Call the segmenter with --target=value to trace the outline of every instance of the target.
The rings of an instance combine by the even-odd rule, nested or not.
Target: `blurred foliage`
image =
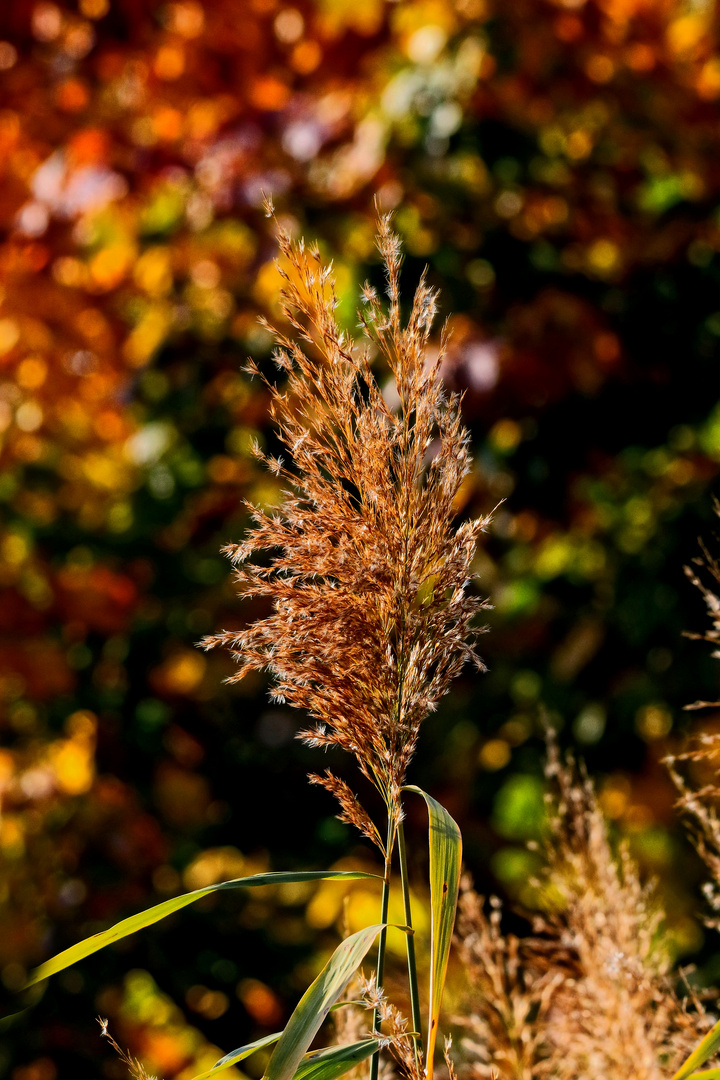
[[[685,732],[684,703],[717,696],[713,661],[680,633],[703,627],[704,611],[681,574],[712,522],[711,493],[720,469],[720,126],[720,13],[710,0],[485,0],[245,1],[14,0],[0,9],[0,416],[2,467],[0,478],[0,975],[8,994],[21,984],[26,968],[106,923],[177,890],[266,867],[342,865],[369,857],[334,818],[329,798],[303,781],[317,756],[292,741],[296,717],[267,703],[260,680],[229,690],[227,659],[193,648],[201,634],[259,613],[238,608],[220,546],[244,529],[243,497],[271,504],[280,493],[248,453],[254,438],[271,443],[265,393],[239,372],[248,352],[265,364],[271,345],[256,316],[278,317],[273,227],[262,212],[262,192],[273,195],[284,226],[318,241],[335,264],[344,318],[352,329],[359,282],[379,275],[373,247],[374,199],[393,210],[406,247],[408,295],[426,262],[454,331],[444,370],[473,430],[477,465],[460,512],[497,510],[493,532],[477,560],[479,587],[494,599],[484,678],[465,677],[428,726],[413,777],[440,797],[464,827],[468,865],[480,883],[525,900],[534,856],[523,845],[542,830],[541,725],[546,719],[577,744],[598,777],[601,801],[647,872],[661,876],[678,954],[694,954],[703,945],[692,888],[698,872],[672,823],[673,795],[660,760]],[[252,1034],[274,1029],[332,941],[341,901],[325,887],[243,900],[215,899],[55,980],[37,1009],[8,1029],[0,1054],[0,1072],[17,1080],[52,1080],[75,1068],[118,1076],[118,1063],[100,1054],[91,1016],[101,1010],[118,1039],[164,1076],[189,1077]],[[353,888],[346,918],[362,920],[366,896]]]

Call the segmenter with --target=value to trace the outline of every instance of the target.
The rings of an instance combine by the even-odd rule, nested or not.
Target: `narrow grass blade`
[[[693,1073],[688,1078],[688,1080],[720,1080],[720,1067]]]
[[[278,1041],[282,1033],[277,1032],[232,1051],[221,1058],[211,1069],[196,1076],[192,1080],[208,1080],[219,1072],[236,1064],[266,1046]]]
[[[462,849],[461,833],[456,823],[442,805],[416,786],[412,785],[402,789],[421,795],[427,804],[429,818],[429,867],[431,906],[431,957],[429,1017],[426,1054],[426,1080],[432,1080],[434,1052],[437,1038],[439,1017],[448,963],[458,896]]]
[[[20,1008],[15,1008],[14,1011],[0,1016],[0,1034],[10,1029],[23,1014],[28,1011],[31,1006],[25,1006]]]
[[[671,1080],[686,1080],[717,1052],[720,1047],[720,1021],[718,1021],[672,1077]]]
[[[305,1055],[292,1080],[335,1080],[370,1056],[377,1047],[377,1039],[369,1038],[351,1044],[334,1046]],[[275,1033],[230,1052],[218,1061],[211,1069],[196,1076],[192,1080],[212,1080],[219,1072],[235,1065],[260,1049],[278,1041],[282,1033]]]
[[[292,1080],[308,1048],[331,1008],[345,988],[349,980],[371,947],[384,924],[376,924],[357,932],[341,942],[319,975],[304,994],[290,1018],[267,1067],[264,1080]]]
[[[266,885],[303,882],[317,880],[352,880],[377,877],[377,875],[359,871],[301,871],[297,872],[270,872],[218,883],[169,899],[145,911],[129,917],[111,927],[72,946],[41,965],[31,973],[25,988],[33,985],[66,968],[110,944],[157,922],[203,897],[219,891]]]
[[[309,1054],[303,1059],[294,1075],[293,1080],[335,1080],[371,1055],[377,1047],[377,1039],[369,1038],[350,1044],[333,1046]]]

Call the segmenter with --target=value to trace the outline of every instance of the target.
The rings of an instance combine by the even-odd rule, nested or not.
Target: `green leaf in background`
[[[192,1080],[207,1080],[217,1073],[238,1063],[264,1047],[278,1041],[282,1033],[277,1032],[234,1050],[222,1057],[211,1069],[196,1076]]]
[[[458,894],[462,851],[462,840],[459,827],[442,805],[416,786],[410,785],[402,790],[417,793],[423,797],[427,805],[429,818],[429,868],[431,903],[431,957],[429,1017],[426,1056],[426,1080],[432,1080],[434,1051],[437,1037],[439,1017],[453,931]]]
[[[670,1080],[687,1080],[701,1066],[720,1049],[720,1022],[719,1020],[707,1035],[706,1035],[673,1076]],[[714,1080],[713,1074],[720,1076],[720,1070],[709,1070],[702,1074],[703,1080]]]
[[[384,924],[375,924],[357,932],[341,942],[319,975],[304,994],[290,1018],[267,1067],[264,1080],[292,1080],[309,1046],[333,1005],[342,993],[351,977],[372,945]]]
[[[26,988],[31,986],[68,967],[110,944],[159,921],[178,910],[212,893],[219,891],[258,886],[326,880],[345,881],[378,877],[376,875],[360,871],[300,871],[296,872],[270,872],[218,883],[172,898],[144,911],[123,920],[107,930],[94,935],[65,950],[35,969],[28,980]]]
[[[515,840],[540,839],[546,814],[545,797],[545,786],[543,780],[538,776],[522,774],[515,774],[507,779],[496,795],[494,802],[492,819],[493,825],[497,832],[506,839]]]

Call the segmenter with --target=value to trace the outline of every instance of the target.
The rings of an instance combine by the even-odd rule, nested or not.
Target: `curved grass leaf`
[[[440,803],[416,786],[410,785],[402,790],[420,794],[426,802],[429,818],[429,868],[431,903],[431,956],[429,1017],[426,1056],[426,1080],[432,1080],[434,1052],[437,1038],[439,1017],[454,925],[458,894],[462,851],[462,838],[457,824]]]
[[[368,1038],[351,1044],[332,1046],[309,1054],[305,1056],[294,1075],[293,1080],[336,1080],[350,1069],[369,1057],[377,1048],[379,1041],[375,1038]]]
[[[693,1073],[688,1078],[688,1080],[720,1080],[720,1068],[714,1068]]]
[[[29,1010],[30,1006],[23,1006],[12,1009],[13,1011],[0,1016],[0,1034],[11,1029],[14,1024],[18,1021],[21,1016]]]
[[[28,988],[24,987],[19,990],[8,990],[7,995],[3,994],[2,1001],[0,1001],[0,1035],[14,1026],[20,1019],[26,1013],[40,1001],[43,995],[43,989],[38,986]]]
[[[212,1068],[193,1078],[193,1080],[208,1080],[219,1072],[234,1065],[248,1057],[258,1050],[279,1040],[283,1032],[276,1032],[230,1052],[217,1061]]]
[[[368,1038],[351,1044],[333,1046],[305,1055],[292,1080],[335,1080],[370,1056],[377,1047],[377,1038]],[[210,1080],[221,1071],[234,1065],[248,1057],[256,1051],[279,1040],[282,1033],[275,1033],[231,1052],[219,1060],[211,1069],[196,1076],[192,1080]]]
[[[142,912],[125,919],[106,930],[91,936],[65,950],[41,965],[31,973],[25,988],[29,987],[68,967],[110,944],[159,921],[188,905],[215,892],[256,886],[326,880],[352,880],[378,877],[376,875],[360,871],[301,871],[297,872],[270,872],[218,883],[172,898]]]
[[[717,1052],[720,1047],[720,1021],[718,1021],[689,1056],[670,1080],[686,1080]],[[717,1070],[708,1070],[709,1074]]]
[[[264,1080],[292,1080],[308,1048],[331,1008],[343,991],[351,977],[372,945],[384,924],[375,924],[357,932],[341,942],[321,972],[304,994],[291,1016],[268,1064]]]
[[[282,1032],[276,1032],[230,1052],[217,1061],[211,1069],[196,1076],[192,1080],[209,1080],[219,1072],[236,1064],[259,1050],[276,1042],[280,1039]],[[333,1073],[332,1077],[338,1076],[371,1054],[377,1043],[376,1039],[371,1039],[344,1046],[331,1047],[307,1056],[308,1062],[322,1054],[330,1055],[333,1050],[340,1061],[340,1051],[347,1051],[347,1059],[349,1063],[342,1071]],[[334,1011],[347,1005],[365,1006],[363,1001],[345,1001],[334,1004],[330,1011]],[[329,1075],[321,1077],[312,1073],[314,1080],[333,1080]],[[296,1080],[305,1067],[303,1062],[294,1080]],[[303,1076],[309,1074],[307,1069]]]

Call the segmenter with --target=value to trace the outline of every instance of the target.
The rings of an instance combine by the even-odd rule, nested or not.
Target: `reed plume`
[[[710,873],[710,879],[702,885],[704,894],[712,913],[704,918],[705,923],[716,930],[720,929],[720,787],[718,783],[718,768],[720,764],[720,734],[716,732],[701,732],[688,751],[666,757],[666,763],[679,794],[677,805],[684,815],[693,843]],[[688,765],[691,771],[690,775],[686,775]]]
[[[614,852],[592,782],[570,762],[561,761],[551,741],[547,771],[555,792],[545,851],[545,867],[540,884],[551,910],[534,918],[532,932],[522,939],[502,934],[498,905],[487,914],[477,896],[467,890],[460,903],[459,930],[461,950],[472,988],[462,1025],[469,1031],[465,1044],[471,1073],[478,1078],[490,1077],[494,1068],[501,1080],[586,1080],[598,1076],[659,1080],[670,1075],[709,1025],[698,1000],[689,1011],[675,993],[669,956],[659,932],[664,914],[652,889],[643,884],[626,847]]]
[[[695,1044],[704,1022],[702,1012],[688,1013],[674,990],[668,937],[661,932],[665,914],[652,884],[644,884],[624,842],[615,850],[591,780],[570,763],[563,764],[551,742],[548,769],[557,793],[556,811],[551,819],[547,879],[562,899],[560,911],[536,925],[552,942],[548,961],[557,968],[553,955],[559,949],[561,962],[570,965],[571,977],[559,983],[548,1018],[547,1037],[558,1080],[574,1080],[599,1073],[608,1076],[632,1075],[639,1080],[657,1080],[672,1073]]]
[[[468,979],[468,995],[464,1011],[455,1019],[463,1032],[461,1048],[466,1061],[460,1076],[470,1075],[475,1080],[541,1080],[554,1074],[547,1043],[548,1012],[562,971],[545,970],[541,972],[528,962],[526,941],[513,934],[505,934],[502,929],[502,906],[498,898],[492,897],[488,905],[465,881],[459,901],[457,932],[463,967]]]
[[[686,631],[684,636],[696,640],[706,641],[713,646],[713,658],[720,658],[720,594],[720,562],[710,551],[704,542],[700,541],[701,555],[693,560],[693,567],[685,566],[685,574],[702,595],[711,624],[703,633],[699,633]],[[684,707],[687,711],[720,706],[720,702],[697,701]],[[720,518],[720,502],[716,498],[713,505],[716,515]]]
[[[707,925],[720,930],[720,784],[718,780],[720,765],[720,733],[716,731],[705,731],[699,733],[685,752],[667,756],[666,763],[679,794],[677,806],[683,813],[695,846],[710,872],[710,879],[703,887],[706,898],[713,914],[705,920]],[[720,562],[701,540],[701,555],[695,559],[693,567],[685,567],[686,575],[703,596],[711,626],[702,633],[686,632],[687,637],[708,642],[713,648],[712,656],[720,659]],[[720,707],[720,702],[700,700],[686,706],[688,711]],[[720,502],[714,501],[714,512],[720,517]]]
[[[318,250],[279,232],[282,309],[293,330],[292,337],[275,330],[275,364],[287,379],[282,387],[269,384],[271,414],[290,460],[255,453],[286,484],[282,505],[271,512],[248,504],[253,524],[244,540],[224,548],[235,566],[240,595],[270,601],[271,613],[241,630],[223,632],[204,640],[205,647],[228,646],[239,666],[230,681],[240,681],[250,670],[265,670],[272,675],[274,700],[305,710],[314,723],[299,736],[312,746],[338,745],[355,756],[361,768],[399,818],[399,795],[422,723],[467,660],[483,666],[475,650],[474,616],[485,604],[469,592],[473,556],[485,518],[454,525],[456,498],[470,467],[467,433],[460,422],[458,396],[445,394],[439,374],[447,335],[433,356],[428,345],[438,297],[422,275],[406,324],[402,323],[399,285],[400,245],[386,216],[380,217],[377,243],[385,265],[389,305],[385,307],[370,285],[363,290],[362,339],[355,342],[339,327],[335,314],[338,303],[330,265],[323,266]],[[382,847],[383,841],[347,786],[328,773],[313,778],[339,797],[343,813]],[[372,368],[385,363],[395,385],[383,391]],[[261,374],[252,361],[247,370]]]

